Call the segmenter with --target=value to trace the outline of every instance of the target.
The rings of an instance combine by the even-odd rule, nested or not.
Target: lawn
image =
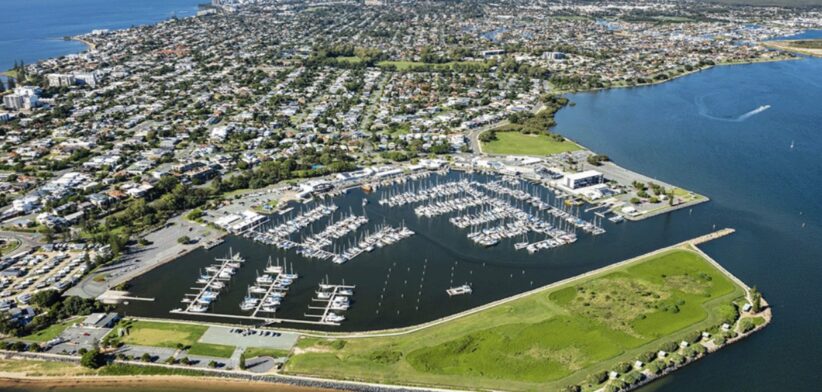
[[[126,344],[130,344],[157,347],[177,348],[178,343],[188,346],[194,346],[200,337],[204,334],[208,327],[203,325],[140,321],[125,320],[119,325],[122,327],[128,325],[128,334],[122,337],[121,341]]]
[[[259,347],[248,347],[244,352],[246,358],[251,358],[259,356],[268,356],[276,358],[281,357],[285,357],[289,355],[289,350],[278,349]]]
[[[222,358],[230,358],[236,347],[232,346],[215,344],[201,343],[194,343],[191,347],[187,352],[188,354],[193,355],[198,355],[215,357]]]
[[[77,364],[63,362],[35,360],[27,359],[23,360],[9,359],[3,359],[0,363],[0,373],[9,373],[24,374],[28,376],[74,376],[94,374],[94,370],[82,367]]]
[[[717,326],[728,312],[729,305],[744,292],[698,253],[683,247],[639,259],[581,280],[545,290],[442,324],[400,336],[333,340],[314,338],[302,338],[286,366],[287,373],[379,382],[445,386],[471,389],[550,390],[581,382],[592,373],[612,369],[620,362],[633,362],[641,353],[658,350],[662,344],[681,340],[685,335]]]
[[[580,150],[580,146],[570,141],[566,140],[560,142],[547,135],[529,135],[511,131],[513,132],[496,132],[497,139],[488,143],[482,142],[482,148],[483,152],[492,154],[513,155],[524,155],[541,156],[555,154],[564,152]]]
[[[487,64],[480,61],[455,61],[443,63],[428,63],[412,61],[400,60],[393,61],[385,60],[377,63],[378,67],[394,66],[397,71],[405,71],[420,67],[429,66],[439,70],[443,70],[451,68],[455,65],[474,65],[479,66]]]
[[[362,62],[362,58],[355,56],[343,56],[339,57],[336,57],[336,61],[343,62],[355,64]]]
[[[34,342],[46,342],[59,336],[61,333],[75,322],[78,320],[72,319],[62,322],[53,324],[50,326],[44,329],[27,336],[22,337],[23,340]]]

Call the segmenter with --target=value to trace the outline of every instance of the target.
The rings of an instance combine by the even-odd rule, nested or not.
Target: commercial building
[[[603,183],[604,181],[604,177],[602,173],[594,170],[589,170],[583,172],[567,174],[564,179],[563,185],[572,190],[586,187]]]

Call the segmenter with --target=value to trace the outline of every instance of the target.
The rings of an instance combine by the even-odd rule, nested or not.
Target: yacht
[[[244,311],[254,310],[259,302],[259,299],[252,297],[246,297],[240,305],[240,309]]]
[[[270,275],[265,274],[260,276],[256,277],[256,282],[260,284],[265,284],[269,285],[274,283],[274,278]]]
[[[329,322],[333,322],[336,323],[341,322],[345,320],[345,317],[341,315],[338,315],[332,312],[331,312],[326,315],[325,320],[325,321]]]
[[[449,296],[461,295],[466,294],[470,294],[472,293],[472,289],[469,284],[464,284],[464,285],[447,289],[446,291]]]

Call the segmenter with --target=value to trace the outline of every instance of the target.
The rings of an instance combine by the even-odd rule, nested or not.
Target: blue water
[[[735,227],[738,231],[733,236],[707,244],[702,248],[749,285],[757,285],[774,308],[774,322],[761,333],[721,351],[650,386],[646,390],[673,391],[713,390],[732,391],[819,390],[820,376],[818,355],[822,342],[819,332],[822,318],[817,306],[822,298],[818,283],[822,274],[822,138],[822,59],[805,58],[795,61],[719,67],[656,86],[570,95],[576,105],[562,110],[557,117],[559,132],[597,151],[608,155],[618,164],[709,196],[713,201],[692,211],[719,227]],[[675,214],[667,218],[673,227],[683,224],[683,219]],[[771,105],[767,109],[754,111],[762,105]]]
[[[17,61],[23,60],[27,64],[40,60],[80,52],[86,48],[81,42],[65,41],[62,37],[86,33],[96,29],[120,29],[138,25],[153,23],[175,16],[182,17],[193,15],[197,10],[197,5],[204,0],[14,0],[0,0],[0,14],[2,18],[0,25],[0,70],[9,69]]]

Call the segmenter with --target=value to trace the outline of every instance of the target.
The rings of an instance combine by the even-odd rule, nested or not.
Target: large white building
[[[26,86],[16,87],[13,93],[3,97],[3,103],[6,108],[13,110],[31,109],[38,106],[39,102],[39,96],[41,92],[40,87]]]
[[[594,185],[600,184],[604,182],[604,177],[602,173],[594,170],[582,171],[584,172],[566,174],[563,180],[563,185],[568,188],[573,190],[588,187]]]

